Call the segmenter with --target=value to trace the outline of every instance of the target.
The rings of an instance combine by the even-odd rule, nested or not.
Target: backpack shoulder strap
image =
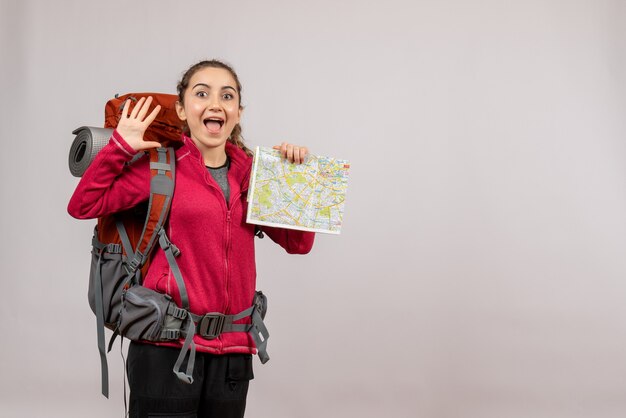
[[[158,238],[159,232],[163,227],[167,219],[171,205],[175,182],[175,155],[173,147],[168,148],[161,147],[149,150],[151,178],[150,187],[150,196],[148,206],[148,212],[142,232],[133,256],[128,264],[129,274],[131,275],[135,273],[142,267],[149,256]]]

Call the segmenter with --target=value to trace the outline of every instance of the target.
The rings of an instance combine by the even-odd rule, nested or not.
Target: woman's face
[[[235,79],[227,69],[207,67],[199,70],[191,77],[189,84],[184,93],[184,104],[177,103],[176,108],[180,119],[187,122],[191,138],[201,150],[218,148],[224,146],[234,127],[239,123],[241,114],[240,100]]]

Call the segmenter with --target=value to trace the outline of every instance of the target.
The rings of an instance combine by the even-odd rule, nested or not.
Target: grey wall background
[[[68,1],[4,0],[0,2],[1,87],[0,159],[2,302],[0,306],[0,417],[106,417],[123,415],[121,361],[118,348],[111,356],[112,400],[100,397],[95,322],[85,299],[92,221],[75,221],[66,214],[66,204],[77,182],[67,171],[67,156],[74,127],[102,124],[104,102],[116,93],[132,91],[172,92],[183,70],[200,59],[218,57],[234,65],[244,85],[244,133],[250,145],[271,145],[284,140],[307,145],[316,153],[351,159],[352,171],[342,236],[319,236],[312,255],[292,258],[266,240],[258,243],[259,287],[270,295],[271,362],[262,368],[257,360],[247,417],[323,417],[526,418],[623,417],[626,413],[626,239],[625,95],[626,91],[626,2],[618,0],[334,1]]]

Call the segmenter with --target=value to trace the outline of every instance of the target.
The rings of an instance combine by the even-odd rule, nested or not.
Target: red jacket
[[[252,160],[243,150],[229,143],[225,145],[230,160],[228,178],[230,189],[230,201],[227,207],[222,190],[205,167],[201,153],[190,138],[183,136],[184,143],[176,152],[175,188],[167,228],[168,237],[182,251],[177,261],[186,285],[191,312],[201,315],[208,312],[236,314],[251,306],[255,290],[256,274],[254,248],[255,226],[245,223],[247,205],[246,199]],[[95,218],[130,208],[149,198],[150,181],[149,160],[145,156],[130,166],[126,165],[136,153],[115,130],[109,142],[98,154],[81,179],[69,203],[68,211],[71,216],[81,219]],[[198,335],[194,339],[198,350],[215,354],[232,353],[256,353],[255,345],[247,333],[230,331],[213,340],[207,340]],[[152,262],[144,280],[144,286],[171,295],[180,306],[178,290],[163,250],[156,245]],[[307,254],[313,246],[314,233],[277,228],[263,227],[263,231],[289,253]]]

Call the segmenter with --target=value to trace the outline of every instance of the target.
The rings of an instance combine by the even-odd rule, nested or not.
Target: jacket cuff
[[[111,137],[110,141],[115,145],[122,151],[130,157],[134,157],[138,152],[132,148],[123,138],[115,128]]]

